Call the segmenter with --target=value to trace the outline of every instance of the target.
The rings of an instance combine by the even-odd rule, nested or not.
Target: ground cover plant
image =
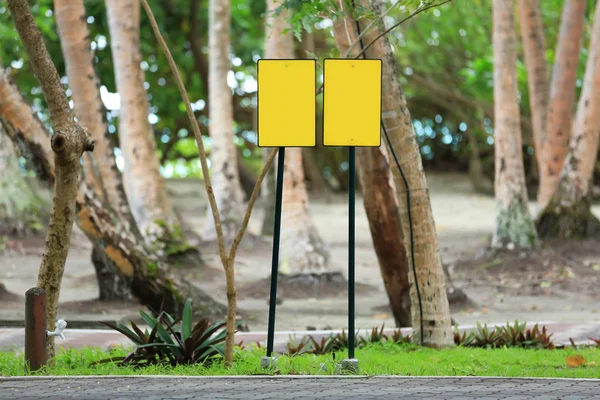
[[[380,342],[357,349],[356,356],[360,361],[360,373],[366,375],[439,376],[496,376],[519,377],[600,378],[600,347],[574,348],[570,347],[558,350],[528,349],[504,347],[495,349],[461,347],[442,349],[423,348],[407,344],[398,345],[390,342]],[[279,357],[277,369],[264,371],[260,367],[260,359],[264,354],[264,350],[250,344],[243,350],[237,347],[235,353],[235,365],[230,368],[225,367],[221,357],[208,364],[183,364],[173,367],[166,364],[155,364],[139,367],[130,364],[119,366],[115,363],[95,363],[109,357],[123,357],[130,353],[131,348],[113,348],[108,351],[96,348],[70,349],[60,349],[57,353],[55,366],[45,366],[38,374],[49,375],[184,375],[192,376],[211,375],[268,375],[272,374],[293,375],[334,375],[336,361],[345,358],[347,354],[344,350],[322,355],[306,354]],[[6,351],[0,353],[0,376],[24,376],[23,364],[24,360],[22,352]]]
[[[277,367],[268,371],[260,368],[260,359],[265,353],[260,343],[238,343],[235,350],[235,365],[228,368],[223,361],[224,326],[222,322],[211,323],[203,319],[193,325],[191,303],[187,301],[182,319],[175,319],[163,311],[154,317],[142,312],[142,317],[149,327],[143,329],[134,323],[130,323],[131,329],[122,324],[106,324],[133,340],[134,347],[114,347],[105,350],[91,347],[80,349],[61,349],[53,365],[49,365],[36,373],[44,375],[250,375],[290,374],[295,375],[330,375],[334,373],[336,361],[347,357],[347,335],[345,331],[320,338],[305,336],[300,338],[290,337],[283,354],[278,354]],[[490,327],[478,324],[475,330],[460,333],[455,329],[455,348],[435,349],[417,346],[411,342],[411,338],[396,330],[389,334],[384,334],[384,327],[375,327],[357,341],[356,357],[360,360],[360,372],[365,375],[444,376],[483,376],[600,378],[600,340],[592,338],[590,345],[555,345],[545,327],[536,325],[527,329],[527,324],[516,321],[502,326]],[[6,349],[0,355],[0,376],[25,375],[23,352]]]

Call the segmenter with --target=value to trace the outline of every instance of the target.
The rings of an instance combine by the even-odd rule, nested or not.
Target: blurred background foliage
[[[493,180],[493,82],[491,2],[484,0],[454,0],[440,7],[430,9],[404,23],[389,36],[400,64],[401,81],[409,104],[426,168],[467,172],[478,163],[486,179]],[[148,97],[151,107],[149,119],[153,125],[164,177],[201,177],[196,145],[184,109],[164,56],[160,53],[146,17],[141,11],[141,45]],[[265,0],[232,0],[232,26],[231,69],[228,80],[234,94],[235,139],[242,165],[250,178],[256,174],[262,163],[261,151],[256,145],[256,61],[263,55]],[[208,0],[151,0],[150,4],[176,60],[206,136],[210,128],[207,104],[208,60]],[[292,9],[291,24],[298,46],[297,56],[305,58],[337,56],[331,31],[332,19],[342,15],[340,0],[287,0],[283,6]],[[118,145],[119,96],[116,92],[105,5],[101,0],[86,0],[88,21],[109,129]],[[28,61],[5,5],[0,3],[0,57],[3,65],[38,112],[43,121],[47,121],[47,112],[41,91],[30,69]],[[347,166],[343,149],[317,147],[306,153],[305,168],[310,187],[317,179],[333,190],[344,190]],[[526,69],[524,65],[522,48],[519,48],[518,77],[525,160],[529,183],[534,187],[537,177],[534,169]],[[32,10],[59,71],[64,74],[65,69],[54,19],[52,0],[32,1]],[[547,37],[547,59],[551,66],[553,61],[563,1],[549,0],[541,2]],[[398,3],[384,18],[389,27],[424,5],[416,0],[394,1],[384,3],[385,10]],[[582,47],[577,86],[579,91],[587,54],[588,37]],[[355,15],[365,20],[372,18],[357,8]],[[591,24],[590,18],[595,4],[589,3],[587,23]],[[210,138],[205,136],[205,144],[210,150]]]

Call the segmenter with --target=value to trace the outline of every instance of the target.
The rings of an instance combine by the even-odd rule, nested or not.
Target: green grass
[[[362,349],[357,349],[356,356],[360,361],[360,373],[367,375],[438,376],[469,376],[551,377],[570,378],[600,378],[600,348],[541,350],[529,350],[513,348],[490,349],[470,348],[456,348],[440,350],[384,343],[371,345]],[[45,368],[40,374],[47,375],[248,375],[263,374],[267,373],[259,368],[260,359],[264,354],[264,349],[237,350],[235,367],[225,368],[219,359],[212,366],[206,367],[197,365],[172,367],[160,366],[152,366],[144,368],[121,367],[112,363],[89,366],[91,362],[113,356],[126,355],[129,349],[117,348],[108,353],[96,348],[64,349],[59,351],[55,366]],[[324,375],[333,374],[335,363],[332,354],[320,356],[306,355],[291,356],[281,356],[278,362],[278,370],[269,373],[297,375]],[[23,364],[23,354],[19,352],[6,351],[0,353],[0,375],[7,376],[24,375]],[[579,367],[573,368],[567,366],[565,357],[578,354],[584,357],[588,363]],[[328,372],[319,372],[320,364],[325,362]],[[336,360],[344,359],[346,352],[336,353]]]

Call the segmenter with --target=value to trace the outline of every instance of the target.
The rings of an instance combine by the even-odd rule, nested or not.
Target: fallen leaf
[[[385,314],[377,314],[372,317],[375,319],[379,319],[383,320],[389,318],[389,315],[384,313]]]
[[[585,365],[586,361],[584,357],[580,355],[573,355],[571,356],[567,356],[565,360],[568,366],[574,368],[579,367],[583,365]]]
[[[467,312],[469,313],[467,314],[472,314],[473,313],[473,309],[471,308],[469,308]]]
[[[487,308],[483,308],[482,310],[482,314],[487,314],[488,311]]]

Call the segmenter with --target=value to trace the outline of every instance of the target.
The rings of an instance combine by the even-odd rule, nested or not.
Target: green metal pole
[[[280,147],[278,153],[278,159],[276,185],[276,197],[273,242],[272,263],[271,276],[270,297],[268,327],[267,350],[267,357],[271,357],[273,351],[274,341],[275,319],[277,286],[279,255],[280,235],[282,204],[283,182],[284,175],[285,147]]]
[[[349,332],[348,341],[348,353],[349,359],[354,359],[355,339],[355,147],[349,147],[349,228],[348,279],[348,328]]]

